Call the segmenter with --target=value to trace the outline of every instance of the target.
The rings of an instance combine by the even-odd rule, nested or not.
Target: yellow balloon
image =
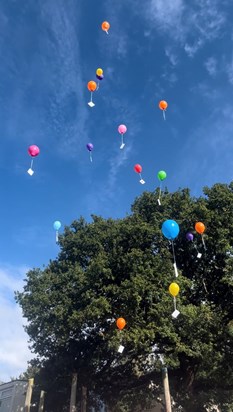
[[[176,297],[178,294],[180,289],[178,284],[174,283],[171,283],[169,287],[169,293],[174,297]]]
[[[100,68],[99,67],[96,71],[96,75],[100,76],[103,75],[103,70]]]

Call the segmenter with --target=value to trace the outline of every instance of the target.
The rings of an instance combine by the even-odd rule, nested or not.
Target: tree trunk
[[[82,385],[82,390],[81,405],[81,412],[86,412],[87,410],[87,387],[83,386]]]
[[[77,383],[77,373],[73,373],[72,377],[71,392],[70,403],[70,407],[69,412],[76,412],[76,401]]]

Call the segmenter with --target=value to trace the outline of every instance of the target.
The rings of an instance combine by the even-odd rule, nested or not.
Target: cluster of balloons
[[[178,277],[178,272],[176,264],[175,252],[174,248],[174,244],[173,242],[179,234],[180,230],[179,226],[177,222],[169,219],[163,222],[161,230],[162,230],[162,234],[169,240],[171,241],[172,245],[173,259],[174,261],[173,266],[174,264],[175,277]],[[173,318],[175,318],[181,313],[177,310],[176,305],[176,297],[178,294],[180,289],[178,284],[176,283],[171,283],[169,287],[169,291],[172,296],[173,296],[174,300],[174,311],[172,314]],[[194,226],[197,233],[201,234],[202,238],[202,242],[205,249],[206,249],[205,242],[204,243],[203,232],[204,234],[206,228],[205,227],[204,223],[200,222],[196,222]],[[186,233],[186,238],[187,240],[192,242],[194,240],[194,236],[192,232],[190,232],[190,231]],[[198,252],[197,256],[199,259],[202,255],[202,254]]]

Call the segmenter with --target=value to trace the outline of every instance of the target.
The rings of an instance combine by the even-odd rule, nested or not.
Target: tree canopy
[[[220,405],[222,411],[230,412],[233,404],[233,239],[233,184],[216,184],[211,188],[203,188],[204,196],[193,198],[187,188],[173,193],[163,192],[161,207],[157,204],[158,192],[145,192],[132,204],[132,213],[124,218],[116,220],[93,216],[90,223],[81,217],[65,228],[64,234],[59,237],[60,252],[56,260],[50,262],[44,270],[34,269],[28,272],[23,292],[16,292],[16,299],[28,321],[26,328],[32,347],[38,358],[38,364],[50,383],[49,376],[60,378],[77,371],[79,384],[87,386],[93,399],[99,399],[108,405],[110,411],[141,411],[161,393],[161,354],[169,370],[171,393],[175,403],[188,412],[200,412],[214,404]],[[174,243],[176,259],[179,275],[175,280],[181,288],[176,301],[180,314],[176,319],[172,319],[173,299],[168,292],[168,287],[174,280],[172,245],[161,233],[162,223],[168,219],[174,219],[180,226],[180,232]],[[206,227],[204,248],[200,235],[195,232],[194,227],[196,221],[202,221]],[[127,324],[123,331],[118,331],[115,320],[119,317],[125,317]],[[186,233],[191,231],[194,235],[193,243],[186,240]],[[125,348],[122,354],[118,353],[118,348],[121,343]],[[197,252],[202,253],[202,257],[197,259]]]

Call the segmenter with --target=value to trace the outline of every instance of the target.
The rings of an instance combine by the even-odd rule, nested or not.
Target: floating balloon
[[[134,167],[134,171],[139,174],[140,178],[140,182],[141,184],[145,184],[145,182],[142,178],[141,174],[142,170],[142,166],[140,164],[136,164]]]
[[[53,225],[54,229],[56,232],[56,243],[58,243],[58,232],[61,227],[61,222],[59,221],[55,221]]]
[[[92,163],[92,153],[91,153],[94,148],[93,144],[92,143],[88,143],[86,146],[90,154],[90,160]]]
[[[40,152],[40,151],[39,147],[35,145],[30,145],[28,149],[28,153],[32,158],[30,167],[27,172],[28,172],[28,174],[32,176],[34,173],[33,168],[32,170],[33,162],[34,157],[38,156]]]
[[[96,75],[101,76],[103,75],[103,70],[100,68],[99,67],[96,71]]]
[[[126,322],[124,318],[118,318],[116,322],[117,326],[119,330],[123,330],[126,325]]]
[[[192,242],[194,238],[194,235],[190,232],[189,231],[186,235],[186,238],[187,240]]]
[[[180,290],[179,286],[178,284],[174,282],[175,283],[171,283],[169,287],[169,293],[173,296],[174,306],[174,312],[172,313],[172,317],[174,318],[178,318],[176,317],[181,313],[177,310],[176,305],[176,297],[178,294]]]
[[[165,112],[168,106],[168,104],[165,100],[161,100],[159,103],[159,107],[161,111],[162,109],[163,113],[164,120],[166,119],[165,114]]]
[[[108,30],[110,29],[110,25],[109,22],[105,21],[104,21],[101,26],[103,31],[105,31],[108,35]]]
[[[91,107],[94,107],[95,105],[92,100],[92,95],[95,90],[96,92],[97,86],[97,85],[95,81],[89,81],[87,85],[88,90],[91,92],[91,99],[89,103],[87,104]]]
[[[158,200],[158,204],[161,205],[161,197],[162,185],[162,181],[166,179],[167,175],[165,171],[162,170],[158,172],[157,176],[160,182],[159,196]]]
[[[176,283],[171,283],[169,287],[169,293],[174,297],[176,297],[178,294],[180,290],[179,285]]]
[[[118,132],[120,133],[122,141],[121,144],[120,149],[123,149],[125,145],[124,141],[124,137],[123,137],[124,135],[127,131],[127,127],[123,124],[122,124],[118,126]]]
[[[173,240],[178,236],[179,232],[179,225],[173,220],[166,220],[162,225],[162,232],[165,237],[170,240]]]
[[[203,242],[204,249],[206,249],[205,240],[204,242],[203,233],[204,233],[206,229],[205,225],[201,222],[196,222],[195,227],[196,232],[200,234],[202,239],[202,244]]]
[[[197,222],[195,225],[195,229],[197,233],[202,234],[204,233],[205,229],[206,229],[204,224],[201,222]]]
[[[105,75],[96,75],[96,78],[101,81],[102,79],[103,81],[104,76]],[[98,86],[97,85],[97,87],[98,87]]]
[[[167,175],[165,171],[161,170],[162,171],[159,171],[157,175],[159,180],[162,181],[166,179]]]
[[[172,247],[173,257],[174,263],[173,263],[175,275],[175,277],[178,277],[178,272],[176,264],[176,260],[174,246],[173,240],[178,236],[179,232],[179,225],[173,220],[166,220],[162,225],[162,232],[164,236],[168,239],[172,241]]]

